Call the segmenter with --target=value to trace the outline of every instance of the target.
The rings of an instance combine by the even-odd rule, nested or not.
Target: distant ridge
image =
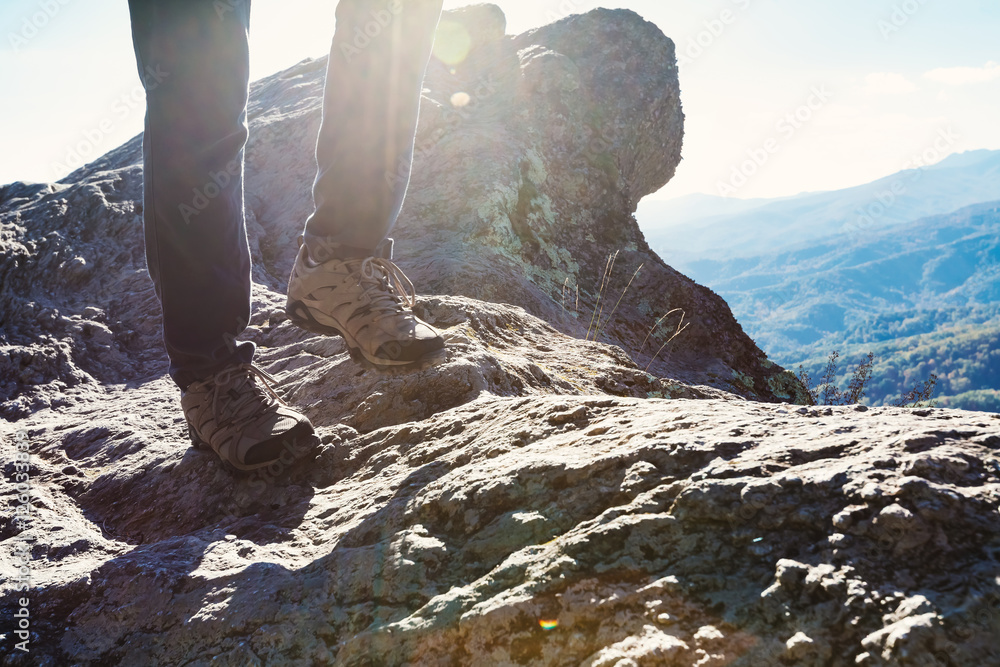
[[[700,272],[694,265],[700,260],[720,261],[766,254],[823,238],[838,237],[850,240],[877,230],[935,215],[946,214],[966,206],[1000,199],[1000,151],[978,150],[953,155],[932,166],[902,171],[867,184],[840,190],[805,194],[777,200],[731,200],[704,194],[661,203],[643,202],[635,214],[648,242],[671,266],[710,286],[714,276]]]

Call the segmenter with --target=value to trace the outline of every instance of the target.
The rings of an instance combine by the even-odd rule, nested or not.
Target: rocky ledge
[[[34,664],[221,665],[335,664],[340,665],[988,665],[1000,661],[1000,457],[1000,416],[955,411],[802,407],[751,402],[729,394],[688,398],[645,398],[673,387],[645,384],[618,349],[567,337],[519,309],[451,297],[424,300],[422,313],[447,331],[453,354],[443,368],[389,379],[354,368],[338,342],[305,337],[283,321],[264,336],[267,366],[319,425],[319,439],[290,446],[284,461],[253,475],[233,476],[210,455],[190,448],[168,379],[109,386],[70,410],[46,409],[21,422],[33,451],[30,473],[36,516],[20,535],[5,514],[0,531],[7,565],[18,543],[30,539],[32,589],[14,593],[15,572],[5,565],[1,614],[11,619],[19,594],[29,596]],[[14,504],[13,463],[4,469],[4,501]],[[594,378],[620,386],[622,396],[607,395]]]

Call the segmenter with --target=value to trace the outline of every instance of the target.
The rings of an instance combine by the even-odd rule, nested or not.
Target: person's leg
[[[317,148],[318,173],[314,186],[315,211],[307,222],[302,244],[290,275],[286,311],[294,324],[312,332],[343,337],[354,360],[379,371],[420,369],[446,359],[443,335],[414,314],[415,297],[412,284],[391,260],[391,241],[387,237],[399,214],[409,177],[422,83],[443,1],[439,0],[341,0],[337,12],[337,26],[329,61],[322,123]]]
[[[387,236],[399,215],[409,177],[422,84],[443,0],[341,0],[337,9],[337,23],[328,65],[322,123],[317,144],[318,173],[314,186],[315,213],[307,220],[304,237],[311,259],[321,262],[333,257],[344,259],[370,257]]]
[[[243,150],[248,136],[246,113],[249,79],[248,35],[250,0],[215,2],[184,0],[129,0],[133,40],[140,75],[146,88],[147,108],[144,139],[144,218],[147,264],[162,306],[164,342],[170,359],[170,374],[181,388],[234,364],[252,360],[254,344],[235,340],[250,321],[250,258],[244,220],[243,195]]]
[[[249,323],[251,290],[250,259],[243,208],[243,151],[248,135],[246,112],[249,83],[248,35],[250,0],[129,0],[133,38],[139,70],[146,89],[147,109],[144,139],[144,220],[147,263],[163,312],[164,340],[170,361],[170,375],[182,390],[181,404],[194,445],[211,447],[224,461],[241,470],[252,470],[272,464],[300,439],[308,439],[314,431],[307,418],[283,404],[271,387],[272,377],[250,365],[254,350],[253,343],[235,341]]]

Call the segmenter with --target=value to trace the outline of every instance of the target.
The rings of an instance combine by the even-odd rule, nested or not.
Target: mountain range
[[[821,372],[830,351],[837,350],[852,364],[872,350],[878,358],[868,399],[876,404],[897,399],[906,390],[936,374],[938,378],[937,397],[940,405],[1000,411],[1000,167],[1000,151],[981,150],[955,155],[934,166],[899,173],[864,186],[779,200],[728,201],[702,195],[640,205],[637,217],[651,244],[671,261],[727,300],[748,334],[778,362],[790,367],[801,364],[814,377]],[[910,184],[872,225],[856,225],[849,212],[870,211],[871,203],[900,183]]]
[[[979,150],[953,155],[934,165],[905,170],[866,184],[835,191],[802,194],[785,198],[740,200],[698,194],[665,201],[645,201],[640,204],[636,216],[650,246],[674,267],[704,284],[712,285],[716,266],[700,264],[705,260],[724,261],[738,257],[765,255],[824,238],[839,237],[853,240],[869,233],[929,216],[949,213],[966,206],[1000,199],[1000,151]]]

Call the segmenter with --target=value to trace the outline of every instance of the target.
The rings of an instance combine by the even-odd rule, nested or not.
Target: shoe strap
[[[272,385],[278,383],[277,379],[262,369],[250,363],[242,365],[245,369],[260,379],[271,395],[282,405],[287,405]]]
[[[245,363],[226,368],[215,375],[212,381],[213,385],[212,394],[212,413],[217,426],[221,424],[218,409],[218,400],[221,387],[232,382],[237,373],[248,373],[259,378],[269,394],[273,396],[279,404],[288,406],[271,384],[277,384],[277,380],[265,371],[250,363]]]
[[[361,272],[362,278],[373,281],[378,281],[383,278],[391,294],[399,297],[406,306],[413,308],[416,301],[415,289],[412,283],[402,270],[391,260],[379,257],[370,257],[363,260],[361,266]]]

